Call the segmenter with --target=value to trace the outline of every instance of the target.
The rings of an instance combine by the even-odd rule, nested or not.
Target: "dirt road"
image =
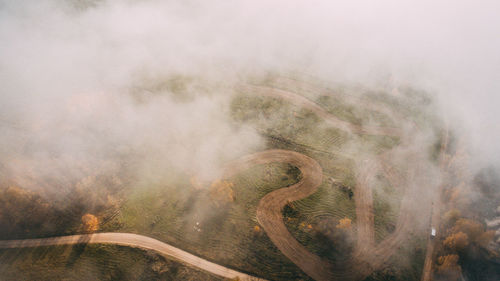
[[[260,200],[257,210],[257,219],[271,240],[283,254],[287,257],[307,274],[316,280],[332,280],[333,275],[330,269],[330,264],[309,251],[292,236],[284,224],[282,211],[287,203],[305,198],[314,193],[322,182],[323,175],[321,166],[316,161],[309,157],[293,151],[285,150],[270,150],[246,156],[230,164],[224,176],[229,177],[254,165],[271,163],[275,162],[288,163],[298,168],[302,174],[302,179],[297,183],[291,186],[279,189],[269,193]]]
[[[371,126],[360,126],[341,119],[329,113],[323,108],[314,102],[300,95],[290,92],[278,89],[249,85],[239,87],[244,91],[259,95],[278,98],[286,100],[297,106],[305,108],[312,111],[330,125],[337,128],[347,131],[360,134],[394,136],[402,136],[402,131],[398,128]]]
[[[422,272],[421,281],[432,281],[432,268],[434,257],[434,251],[436,243],[440,240],[435,237],[433,238],[429,236],[427,241],[426,252],[426,256],[424,262],[424,266]],[[433,198],[435,198],[432,211],[430,227],[434,227],[439,233],[440,231],[442,205],[441,198],[445,185],[441,184],[438,190]],[[440,164],[440,169],[442,173],[445,173],[445,167],[449,162],[446,152],[449,140],[449,133],[446,129],[444,137],[441,143]]]
[[[133,247],[155,251],[168,258],[172,258],[219,276],[232,279],[239,278],[239,280],[264,280],[231,269],[211,262],[191,254],[187,252],[152,238],[140,235],[129,233],[95,233],[97,234],[76,235],[48,238],[36,239],[14,240],[0,241],[0,248],[17,248],[62,245],[85,244],[112,244]]]
[[[373,197],[372,190],[369,184],[370,181],[373,177],[376,171],[376,164],[374,160],[368,159],[359,165],[363,166],[360,170],[360,174],[355,178],[357,179],[356,186],[354,190],[354,194],[356,209],[357,240],[356,249],[359,256],[367,252],[373,248],[375,243],[374,219],[373,206]]]
[[[317,256],[307,251],[305,247],[299,244],[286,228],[283,222],[282,209],[286,203],[306,197],[314,192],[314,181],[307,181],[306,177],[314,174],[303,163],[287,162],[298,167],[303,173],[302,181],[288,188],[283,188],[268,194],[261,200],[257,213],[258,220],[272,241],[282,252],[286,256],[307,274],[317,280],[361,280],[366,278],[374,271],[382,268],[401,245],[405,242],[412,227],[411,218],[411,198],[415,190],[406,189],[397,223],[395,231],[377,245],[375,245],[374,234],[373,197],[369,183],[376,171],[377,162],[385,162],[389,151],[374,159],[367,159],[360,166],[354,197],[356,204],[358,239],[357,246],[352,258],[348,263],[352,264],[350,268],[341,269],[322,260]],[[340,129],[360,134],[396,136],[401,138],[401,145],[407,146],[411,139],[403,135],[401,129],[370,126],[360,126],[341,120],[327,112],[317,104],[299,95],[286,91],[263,87],[250,86],[245,89],[261,95],[285,99],[295,105],[303,107],[312,111],[331,125]],[[393,169],[383,169],[384,174],[392,185],[403,185],[404,180]],[[278,162],[287,161],[286,157],[274,159]],[[269,159],[263,161],[268,164]],[[257,160],[247,162],[259,162]],[[316,174],[321,170],[320,166]],[[317,175],[319,179],[323,175]],[[322,269],[325,272],[317,272]],[[298,155],[293,156],[300,159]]]
[[[302,179],[294,185],[273,191],[262,198],[257,209],[257,220],[271,240],[284,255],[315,280],[361,280],[370,275],[373,271],[381,268],[397,250],[400,245],[406,241],[408,230],[411,226],[408,219],[409,209],[402,203],[402,211],[399,217],[395,231],[387,238],[376,246],[374,242],[373,205],[372,193],[366,181],[371,179],[375,171],[375,161],[367,161],[363,174],[355,194],[357,216],[358,236],[358,247],[352,259],[346,262],[352,266],[348,268],[340,268],[324,260],[310,252],[293,237],[284,224],[283,209],[287,203],[305,198],[314,193],[322,182],[322,168],[314,159],[299,153],[287,150],[269,150],[246,156],[229,164],[224,174],[228,178],[255,165],[272,163],[277,162],[288,163],[298,168],[302,174]],[[402,180],[395,180],[396,176],[387,174],[393,182]]]

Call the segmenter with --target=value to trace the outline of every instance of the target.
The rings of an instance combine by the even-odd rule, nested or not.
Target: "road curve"
[[[323,179],[321,166],[313,159],[305,155],[293,151],[276,149],[256,153],[245,156],[228,164],[223,177],[228,178],[255,165],[272,163],[277,162],[288,163],[298,168],[302,174],[301,180],[296,184],[276,190],[267,194],[260,200],[257,210],[257,219],[268,236],[281,252],[309,276],[316,280],[322,281],[333,280],[361,280],[366,278],[375,270],[380,269],[406,240],[411,225],[409,203],[410,192],[406,192],[401,206],[401,212],[397,222],[395,231],[380,243],[375,246],[373,230],[373,202],[371,190],[366,182],[375,174],[375,160],[369,160],[365,163],[358,188],[359,192],[355,196],[357,213],[360,217],[357,222],[359,239],[357,248],[351,259],[346,262],[351,268],[342,268],[322,259],[307,249],[294,238],[285,226],[283,219],[283,209],[287,203],[305,198],[316,192]],[[390,173],[383,170],[386,176],[392,184],[401,184],[402,180],[394,171]]]
[[[284,224],[282,212],[287,203],[305,198],[314,193],[322,182],[323,176],[323,172],[321,166],[313,159],[305,155],[293,151],[276,149],[255,153],[244,157],[231,163],[228,169],[224,172],[225,177],[229,177],[254,165],[271,163],[276,162],[288,163],[298,168],[302,174],[301,180],[296,184],[273,191],[264,196],[260,201],[257,210],[257,220],[272,241],[282,253],[301,269],[308,275],[316,280],[332,280],[333,276],[330,264],[309,251],[293,237]]]
[[[283,99],[288,101],[297,106],[305,108],[315,113],[319,117],[329,124],[337,128],[347,131],[360,134],[377,135],[392,136],[399,137],[403,135],[401,129],[392,127],[368,126],[367,125],[363,126],[350,123],[336,117],[314,102],[300,95],[283,90],[259,86],[248,85],[240,86],[240,90],[258,95]]]
[[[249,281],[264,280],[214,263],[155,239],[141,235],[130,233],[97,233],[93,234],[76,235],[48,238],[0,241],[0,248],[18,248],[61,245],[88,244],[110,244],[134,247],[143,249],[152,250],[168,258],[172,258],[180,261],[192,266],[222,277],[232,279],[239,278],[239,280],[247,280]]]
[[[257,219],[273,242],[282,252],[286,256],[307,274],[317,280],[362,280],[368,277],[372,272],[381,268],[405,241],[411,228],[411,203],[412,189],[405,189],[399,215],[394,232],[376,245],[374,239],[373,197],[371,188],[368,183],[376,171],[376,162],[382,162],[383,170],[385,176],[393,186],[404,186],[404,180],[393,170],[389,170],[385,161],[389,152],[385,152],[376,159],[368,159],[361,166],[360,172],[357,176],[357,184],[354,197],[356,205],[358,236],[359,241],[351,259],[346,262],[352,266],[348,268],[341,268],[322,260],[297,242],[295,238],[289,233],[283,222],[282,209],[286,203],[306,197],[315,192],[314,179],[308,179],[313,173],[303,163],[295,163],[290,158],[288,163],[295,165],[304,173],[301,181],[295,185],[277,190],[266,195],[261,201],[257,210]],[[340,119],[329,113],[319,105],[302,96],[288,91],[258,86],[246,86],[239,88],[259,95],[285,99],[293,104],[310,110],[322,118],[329,124],[343,130],[359,134],[394,136],[400,138],[402,146],[408,146],[412,139],[404,135],[402,130],[398,128],[373,126],[363,126],[355,125]],[[250,158],[261,155],[258,153],[253,155],[245,157],[241,162],[254,163],[269,163],[267,157],[259,160]],[[271,162],[283,162],[286,158],[282,155]],[[316,175],[319,181],[318,185],[321,184],[322,175]],[[410,122],[413,128],[417,128],[416,124]],[[316,174],[321,171],[321,167],[316,170]],[[296,160],[303,156],[294,156]]]
[[[354,194],[356,210],[357,241],[356,246],[356,250],[360,256],[373,248],[375,244],[374,217],[373,206],[373,195],[372,190],[369,184],[370,180],[372,180],[376,170],[376,162],[371,159],[367,159],[360,164],[362,167],[359,173],[356,177],[356,186],[354,189]]]

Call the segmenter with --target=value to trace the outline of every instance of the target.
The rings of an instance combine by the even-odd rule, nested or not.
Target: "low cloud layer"
[[[180,168],[200,170],[261,146],[261,140],[252,129],[233,129],[227,115],[228,90],[239,77],[270,72],[303,72],[334,82],[353,82],[371,86],[387,86],[410,85],[425,90],[434,95],[450,125],[470,143],[473,163],[481,166],[498,164],[500,128],[497,124],[500,84],[500,4],[496,1],[443,1],[439,3],[432,1],[344,1],[125,1],[4,1],[0,2],[0,129],[0,154],[5,161],[3,165],[12,169],[24,169],[29,164],[12,161],[26,156],[43,170],[47,159],[57,157],[67,158],[67,163],[105,158],[108,148],[118,149],[120,145],[138,150],[147,149],[150,156],[168,158]],[[137,105],[129,91],[151,77],[160,80],[174,75],[201,77],[217,85],[201,95],[203,89],[195,88],[188,91],[195,98],[181,103],[167,93],[163,96],[151,97],[145,104]]]

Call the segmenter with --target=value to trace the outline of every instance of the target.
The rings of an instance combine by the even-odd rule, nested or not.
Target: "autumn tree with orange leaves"
[[[54,215],[54,208],[37,193],[17,186],[11,186],[7,188],[0,188],[0,234],[3,238],[18,237],[22,235],[33,233],[43,232],[46,225],[45,222]]]
[[[461,276],[461,272],[462,270],[459,264],[458,265],[459,257],[459,256],[455,254],[451,254],[453,255],[440,256],[438,259],[437,273],[446,280],[453,281],[459,280]]]
[[[352,228],[351,222],[352,222],[350,218],[345,217],[345,218],[339,220],[339,222],[336,226],[336,228],[340,229],[349,230]]]
[[[448,248],[453,250],[460,251],[467,247],[469,243],[469,240],[468,235],[463,232],[459,232],[450,234],[443,242],[443,245]]]
[[[92,233],[98,230],[99,228],[99,221],[97,217],[91,214],[86,214],[82,216],[82,224],[84,232],[88,233]]]
[[[227,180],[217,180],[211,183],[209,194],[210,192],[210,197],[217,203],[215,204],[233,202],[235,198],[233,189],[234,185],[233,183]]]
[[[494,235],[494,231],[485,231],[484,226],[480,223],[470,219],[461,218],[456,221],[455,225],[451,228],[451,232],[454,233],[462,232],[467,234],[470,243],[473,243],[477,245],[482,247],[486,247],[491,240],[493,239]]]

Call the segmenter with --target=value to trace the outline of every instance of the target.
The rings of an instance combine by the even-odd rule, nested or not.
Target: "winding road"
[[[330,264],[322,260],[317,256],[309,251],[292,236],[286,227],[283,221],[283,209],[287,203],[305,198],[314,193],[322,182],[323,174],[321,166],[313,159],[297,152],[286,150],[269,150],[245,156],[241,159],[231,163],[228,169],[225,173],[225,177],[229,177],[254,165],[271,163],[276,162],[288,163],[300,169],[302,176],[301,180],[297,183],[291,186],[279,189],[269,193],[260,200],[257,210],[257,220],[272,241],[282,253],[303,270],[308,275],[317,280],[331,280]]]
[[[382,171],[392,185],[405,186],[404,181],[401,176],[387,165],[383,157],[388,157],[390,151],[372,159],[368,159],[361,164],[354,195],[356,207],[357,246],[351,259],[347,261],[348,267],[341,268],[323,260],[297,241],[287,229],[283,220],[283,209],[287,203],[305,198],[316,192],[323,179],[322,167],[313,159],[303,154],[288,150],[269,150],[245,156],[228,164],[223,176],[230,177],[254,165],[277,162],[288,163],[298,168],[302,174],[301,181],[291,186],[282,188],[269,193],[260,200],[257,210],[257,219],[270,239],[283,254],[313,279],[321,281],[334,280],[361,280],[367,277],[374,271],[382,268],[402,243],[406,241],[411,224],[410,197],[414,195],[411,187],[406,189],[395,231],[375,246],[374,229],[373,196],[369,182],[377,170],[377,166],[383,167]],[[78,235],[49,238],[0,241],[0,248],[14,248],[93,243],[114,244],[141,248],[155,251],[164,256],[176,259],[192,266],[226,278],[245,280],[264,280],[214,263],[152,238],[130,233],[98,233],[96,234]],[[332,126],[357,134],[382,135],[401,137],[403,145],[407,144],[408,138],[403,139],[402,129],[381,127],[355,125],[334,116],[315,103],[304,97],[290,92],[271,88],[246,85],[242,89],[261,95],[284,99],[296,105],[312,111]]]
[[[402,188],[407,185],[399,174],[393,169],[389,169],[386,159],[390,157],[391,150],[373,159],[367,159],[360,165],[354,197],[356,204],[358,238],[357,245],[351,260],[347,261],[350,267],[344,268],[330,264],[309,251],[290,234],[283,221],[282,210],[287,203],[304,198],[315,192],[322,179],[321,168],[317,162],[307,156],[294,152],[273,150],[244,157],[239,165],[235,163],[230,174],[246,168],[251,165],[275,162],[289,163],[299,168],[302,173],[302,180],[297,184],[271,192],[262,198],[257,209],[257,219],[278,249],[307,274],[316,280],[363,280],[376,270],[380,269],[388,262],[390,258],[407,239],[411,228],[412,198],[416,185],[410,185],[410,189],[405,188],[399,216],[396,225],[395,231],[375,246],[374,231],[374,220],[372,191],[369,182],[376,172],[377,163],[381,164],[384,175],[392,185]],[[353,125],[332,115],[315,103],[305,97],[286,91],[271,88],[256,86],[243,86],[242,90],[265,96],[281,98],[294,104],[308,109],[324,119],[330,125],[349,132],[360,134],[395,136],[401,138],[401,146],[408,146],[411,138],[407,136],[398,128]],[[316,180],[307,178],[314,175]]]

